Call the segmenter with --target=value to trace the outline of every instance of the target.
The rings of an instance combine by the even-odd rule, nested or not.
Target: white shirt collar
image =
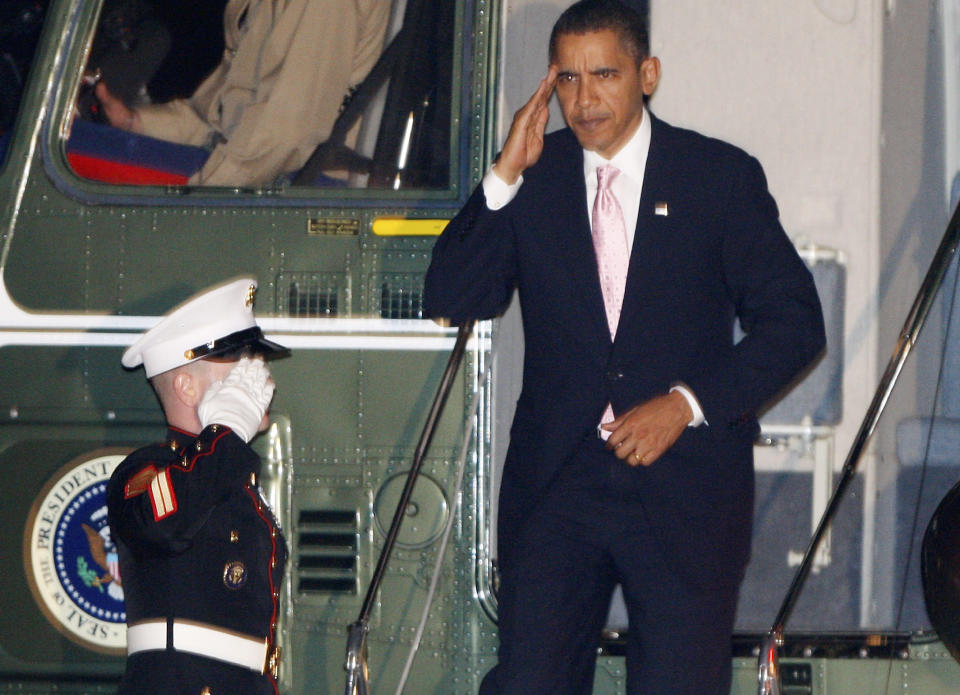
[[[593,172],[598,167],[609,163],[615,166],[638,187],[642,185],[647,157],[651,138],[651,117],[644,106],[641,123],[629,141],[609,161],[596,152],[584,150],[584,176],[587,181],[595,180],[596,176]]]

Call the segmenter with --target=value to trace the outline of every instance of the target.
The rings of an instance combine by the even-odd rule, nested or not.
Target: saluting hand
[[[544,135],[549,113],[549,101],[557,80],[558,68],[551,64],[547,75],[541,81],[537,89],[528,102],[515,114],[505,145],[493,168],[496,174],[508,184],[513,184],[525,170],[537,162],[542,152]]]
[[[198,407],[198,415],[201,425],[205,428],[211,424],[220,424],[229,427],[247,443],[260,431],[264,430],[269,424],[267,410],[274,394],[275,384],[266,365],[260,356],[252,358],[245,357],[240,360],[223,381],[216,381],[209,386]]]

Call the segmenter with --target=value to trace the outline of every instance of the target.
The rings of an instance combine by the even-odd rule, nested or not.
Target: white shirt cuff
[[[705,417],[702,409],[698,401],[691,391],[686,386],[680,385],[676,385],[670,388],[670,392],[678,391],[687,401],[694,416],[688,424],[688,427],[697,427],[705,423]]]
[[[487,208],[495,211],[504,207],[513,200],[523,182],[522,174],[514,184],[508,184],[495,173],[492,166],[484,176],[482,182]]]

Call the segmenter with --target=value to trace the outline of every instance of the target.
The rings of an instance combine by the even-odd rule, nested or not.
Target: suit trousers
[[[672,565],[671,552],[652,530],[643,505],[644,468],[631,468],[605,449],[601,439],[585,438],[509,541],[510,554],[500,557],[499,624],[500,646],[498,665],[484,678],[480,695],[586,695],[592,692],[597,652],[615,584],[622,584],[629,620],[626,657],[628,695],[728,695],[731,683],[731,639],[738,587],[688,588]]]

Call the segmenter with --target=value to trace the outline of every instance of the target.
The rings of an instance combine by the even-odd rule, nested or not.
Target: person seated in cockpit
[[[79,114],[83,118],[97,122],[105,122],[106,118],[93,94],[94,85],[101,80],[111,85],[111,93],[125,104],[132,106],[150,102],[146,85],[155,74],[167,55],[171,44],[170,32],[165,24],[157,15],[154,4],[148,0],[105,0],[96,34],[91,47],[84,83],[78,101]]]
[[[365,76],[380,56],[392,3],[388,0],[329,0],[323,3],[307,0],[229,0],[224,12],[225,51],[219,64],[189,98],[131,108],[115,95],[105,80],[95,88],[105,116],[114,127],[168,141],[211,149],[205,164],[189,178],[189,185],[260,186],[273,184],[279,177],[299,169],[319,143],[326,139],[344,101]]]

